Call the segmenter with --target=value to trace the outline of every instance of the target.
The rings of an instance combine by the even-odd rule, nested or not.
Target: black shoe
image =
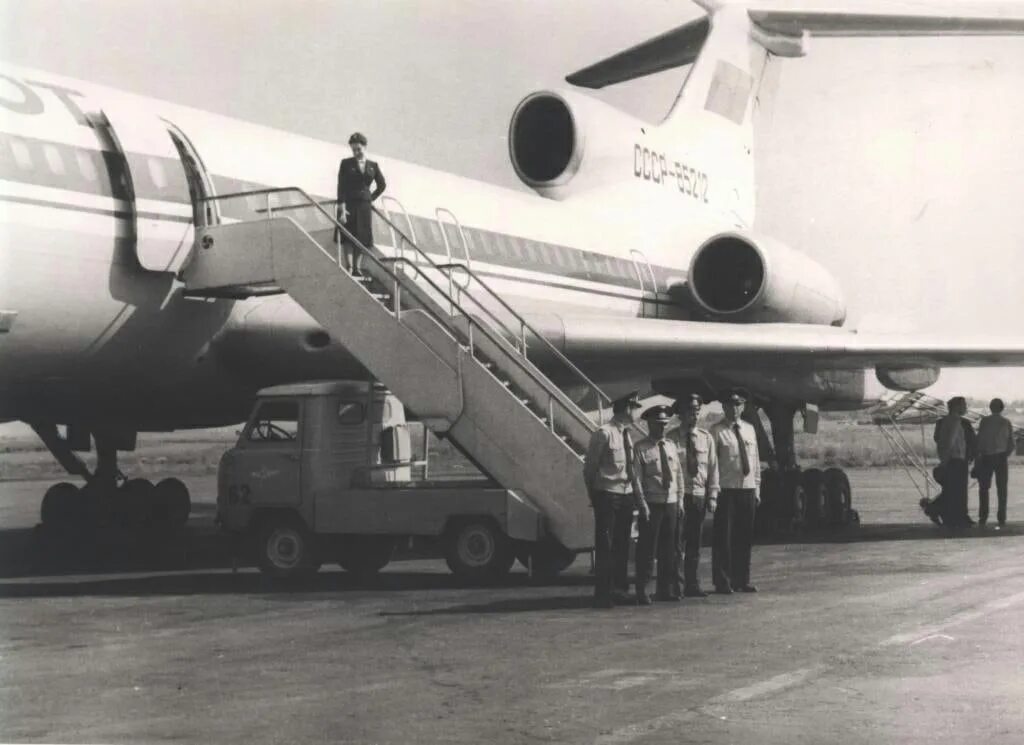
[[[968,527],[972,527],[975,525],[975,521],[968,516],[963,517],[963,525]]]
[[[938,513],[934,509],[932,503],[927,498],[922,497],[919,504],[926,516],[936,525],[942,525],[942,522]]]
[[[708,593],[704,591],[699,587],[694,588],[688,588],[684,590],[684,596],[687,597],[705,598],[708,597]]]
[[[715,593],[718,594],[725,594],[723,595],[733,594],[733,589],[729,587],[725,586],[716,586]]]
[[[639,591],[636,596],[636,604],[639,606],[647,606],[652,605],[652,599],[650,595],[643,591]]]
[[[743,586],[735,589],[740,592],[749,593],[754,593],[758,592],[757,587],[751,584],[747,584]]]
[[[618,590],[613,590],[611,594],[611,600],[618,605],[626,605],[632,603],[632,599],[628,593]]]
[[[611,597],[595,597],[593,600],[592,607],[596,609],[610,609],[616,607]]]
[[[673,595],[667,594],[659,593],[654,596],[654,600],[661,602],[679,602],[681,598],[677,595]]]

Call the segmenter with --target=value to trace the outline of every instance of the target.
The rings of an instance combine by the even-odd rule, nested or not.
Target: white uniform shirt
[[[761,473],[756,434],[751,424],[741,420],[737,422],[746,449],[750,472],[744,476],[740,450],[733,424],[724,418],[711,428],[711,434],[715,442],[718,459],[719,483],[721,489],[754,489],[755,493],[759,493]]]

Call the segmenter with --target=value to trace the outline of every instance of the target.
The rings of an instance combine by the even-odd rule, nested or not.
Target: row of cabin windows
[[[124,158],[116,153],[92,150],[60,144],[40,142],[18,137],[6,136],[7,147],[1,151],[5,155],[9,154],[17,169],[27,174],[41,174],[39,170],[45,167],[48,175],[63,178],[62,186],[69,186],[75,180],[81,188],[89,185],[117,198],[127,198],[128,184]],[[185,175],[180,163],[152,156],[136,156],[132,155],[132,172],[137,195],[146,198],[188,201],[188,193]]]

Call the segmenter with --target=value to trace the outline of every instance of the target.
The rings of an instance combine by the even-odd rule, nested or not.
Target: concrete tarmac
[[[1024,724],[1024,531],[1018,522],[1000,532],[975,530],[950,536],[922,521],[900,473],[877,470],[851,473],[858,508],[877,519],[837,537],[815,536],[754,547],[754,578],[761,592],[595,612],[588,607],[592,586],[583,557],[555,583],[532,586],[520,568],[502,587],[460,587],[441,562],[432,559],[395,562],[369,587],[330,567],[301,587],[281,587],[246,567],[233,574],[224,544],[211,532],[211,479],[191,483],[200,500],[185,537],[171,546],[93,546],[77,554],[42,540],[32,531],[44,483],[0,483],[0,742],[442,743],[907,743],[1021,743]],[[884,498],[912,517],[898,521],[871,493],[884,479],[893,485]],[[705,548],[701,572],[707,581],[709,550]]]

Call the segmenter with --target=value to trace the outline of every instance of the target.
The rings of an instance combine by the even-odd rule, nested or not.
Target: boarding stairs
[[[219,222],[197,226],[195,247],[180,276],[190,296],[239,298],[286,292],[379,381],[388,387],[433,433],[450,439],[496,482],[529,498],[546,518],[546,531],[567,549],[580,550],[592,547],[592,519],[582,475],[582,460],[591,434],[609,412],[610,400],[597,386],[464,263],[437,262],[384,212],[375,211],[393,236],[392,249],[363,247],[362,277],[348,272],[339,237],[356,242],[337,218],[334,202],[319,202],[299,188],[279,188],[210,197],[208,215],[221,215]]]
[[[918,391],[907,392],[891,392],[882,397],[876,405],[867,411],[871,422],[877,425],[897,459],[921,496],[930,500],[933,492],[937,493],[940,489],[932,474],[926,454],[933,448],[931,433],[926,432],[925,425],[933,424],[947,415],[948,409],[945,401]],[[919,425],[921,446],[919,450],[914,448],[904,428],[913,424]],[[970,408],[964,415],[976,430],[985,413]],[[1014,437],[1019,455],[1024,445],[1024,428],[1014,426]]]

